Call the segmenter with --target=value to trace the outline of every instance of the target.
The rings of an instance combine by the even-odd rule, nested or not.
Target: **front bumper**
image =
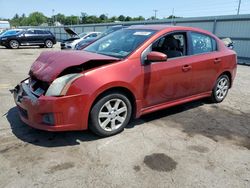
[[[68,50],[72,49],[72,46],[66,44],[62,45],[61,43],[61,49],[63,50],[64,49]]]
[[[7,40],[0,40],[0,45],[2,46],[6,46],[8,44]]]
[[[87,125],[84,125],[84,100],[86,100],[85,95],[78,95],[58,97],[51,97],[43,95],[39,97],[35,96],[31,91],[29,85],[23,81],[13,90],[14,98],[15,102],[18,107],[20,116],[23,122],[24,122],[30,126],[39,129],[49,131],[64,131],[83,130],[87,129]],[[54,124],[52,125],[44,123],[44,119],[43,118],[45,114],[53,114]]]

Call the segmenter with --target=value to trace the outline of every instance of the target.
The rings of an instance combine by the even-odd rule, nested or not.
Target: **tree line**
[[[16,14],[15,15],[12,19],[9,19],[10,23],[12,27],[23,26],[38,26],[43,24],[51,26],[58,22],[59,22],[64,25],[88,24],[101,23],[117,22],[136,21],[143,21],[147,19],[142,16],[134,17],[133,17],[121,15],[119,16],[115,16],[109,17],[105,14],[101,14],[100,16],[93,15],[89,15],[86,13],[82,12],[80,16],[76,16],[72,15],[70,16],[66,16],[63,14],[59,13],[50,17],[45,16],[43,13],[39,12],[33,12],[27,16],[24,14],[20,15]],[[153,17],[151,17],[146,20],[153,20],[157,18]],[[165,18],[171,18],[176,16],[170,16]]]

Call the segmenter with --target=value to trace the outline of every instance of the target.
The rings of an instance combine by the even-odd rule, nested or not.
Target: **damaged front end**
[[[54,80],[51,84],[37,79],[33,77],[28,78],[24,80],[19,84],[12,90],[13,96],[18,109],[21,120],[32,127],[43,130],[52,131],[79,130],[84,129],[79,118],[82,117],[84,106],[79,106],[79,102],[83,104],[86,99],[84,95],[79,94],[72,96],[65,96],[66,91],[72,81],[82,75],[80,74],[74,74],[70,75],[66,75]]]
[[[88,129],[86,123],[83,123],[82,117],[84,117],[84,112],[89,108],[85,105],[89,98],[87,94],[73,89],[74,92],[70,94],[66,93],[71,89],[74,81],[83,77],[86,71],[92,69],[118,61],[119,59],[107,56],[89,53],[87,52],[74,53],[60,52],[47,52],[41,54],[33,64],[31,67],[29,74],[30,77],[24,80],[11,91],[13,93],[15,102],[19,110],[19,115],[24,122],[32,127],[44,130],[53,131],[80,130]]]

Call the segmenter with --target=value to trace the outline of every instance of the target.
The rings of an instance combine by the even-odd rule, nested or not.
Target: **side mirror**
[[[163,53],[154,51],[150,52],[147,56],[147,59],[146,60],[148,63],[153,62],[160,62],[167,61],[167,55]]]

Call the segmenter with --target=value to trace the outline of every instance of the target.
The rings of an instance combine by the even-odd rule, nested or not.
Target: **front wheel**
[[[53,42],[52,41],[48,39],[48,40],[45,41],[45,44],[46,48],[52,48],[53,46]]]
[[[230,81],[228,76],[226,75],[221,75],[217,80],[216,84],[212,92],[211,98],[212,102],[217,103],[219,103],[223,101],[226,97],[228,93],[228,91],[230,87]]]
[[[16,40],[10,40],[9,45],[10,48],[13,49],[18,49],[19,47],[19,42]]]
[[[92,108],[91,112],[90,113],[90,129],[97,135],[105,137],[114,135],[122,131],[124,128],[128,123],[131,117],[132,111],[131,103],[127,97],[121,93],[111,93],[106,95],[97,101]]]

